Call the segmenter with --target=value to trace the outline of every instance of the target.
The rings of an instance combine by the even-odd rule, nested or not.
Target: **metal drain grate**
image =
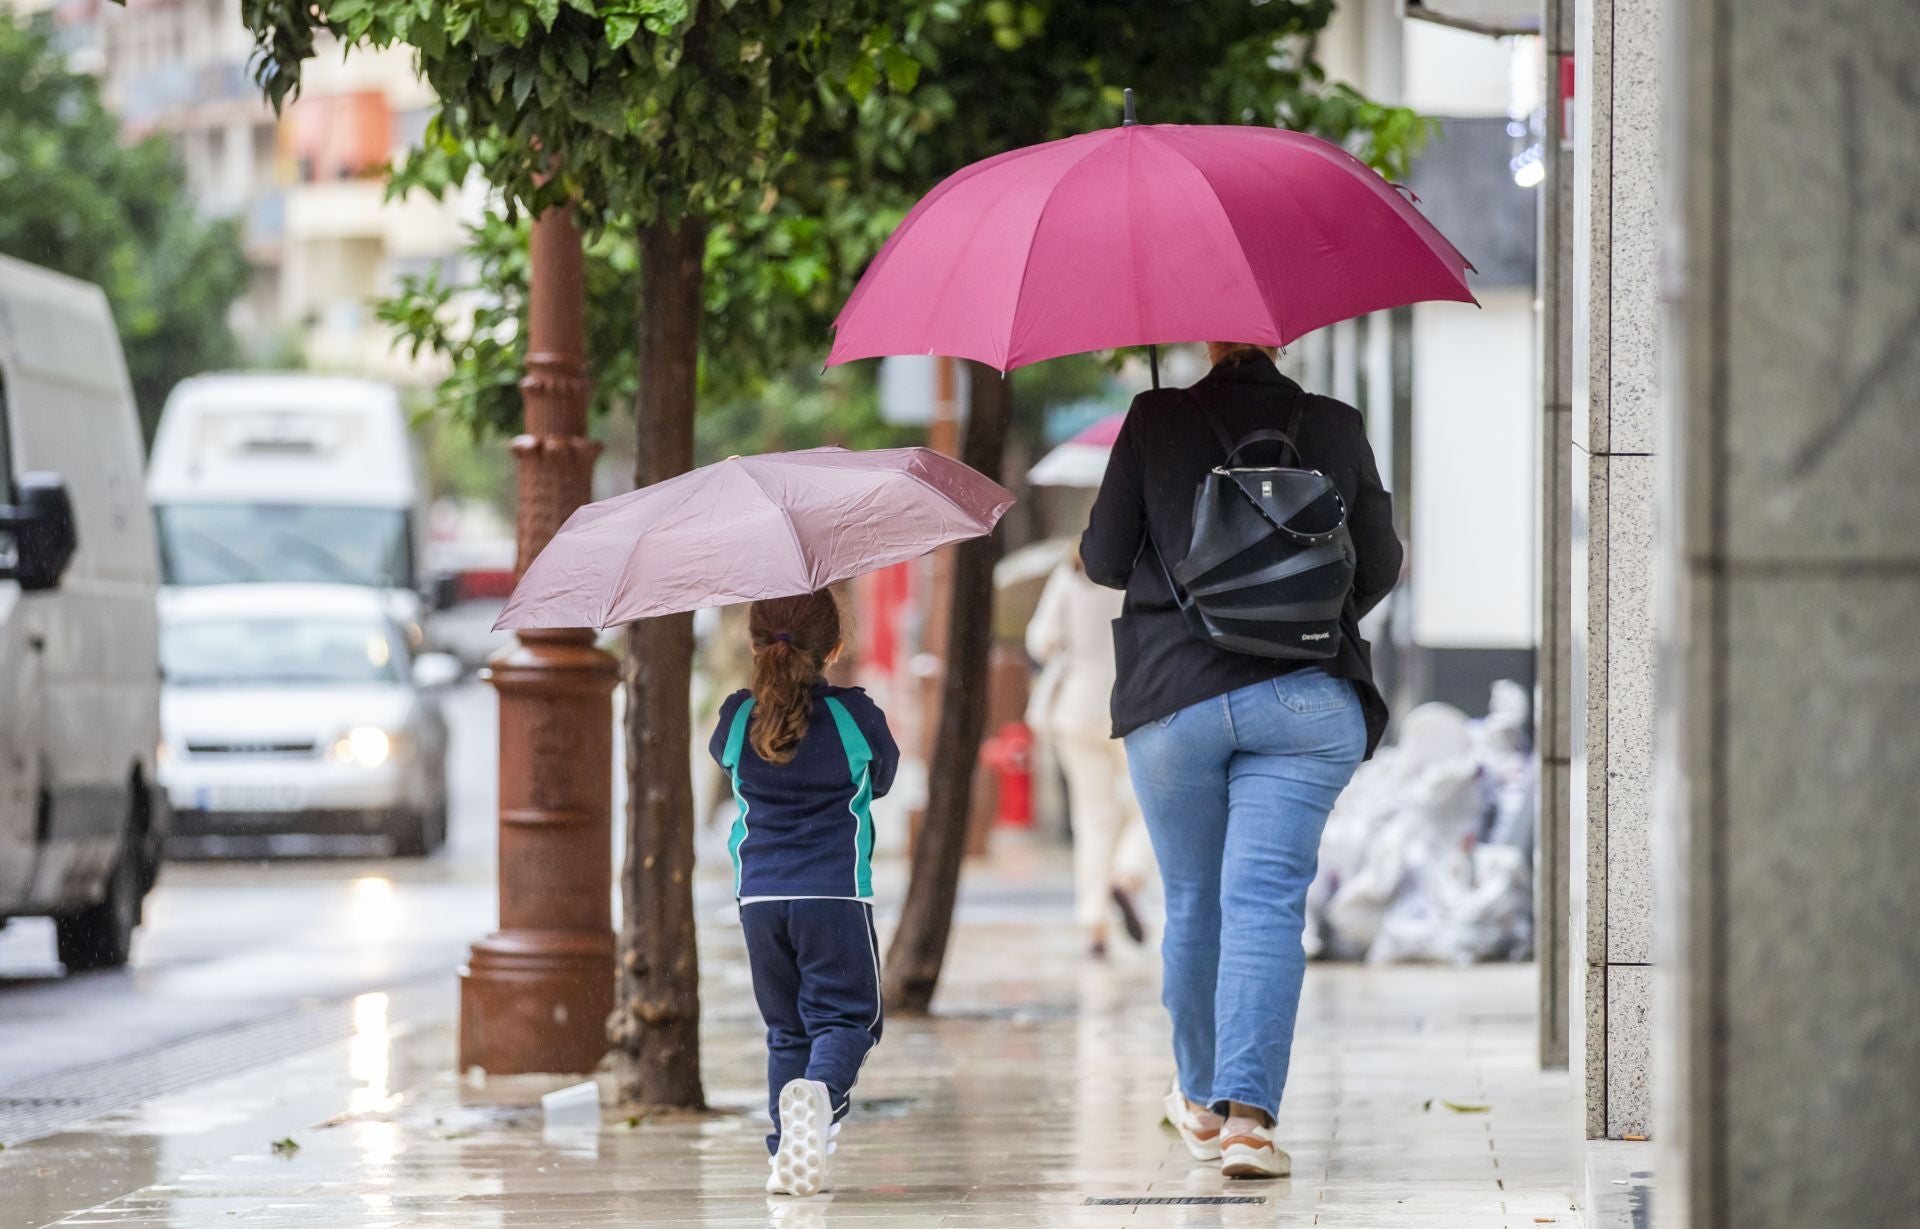
[[[64,1131],[114,1112],[193,1085],[347,1039],[354,1033],[351,995],[321,1006],[196,1036],[140,1053],[51,1074],[24,1082],[0,1096],[0,1145],[11,1146]],[[390,994],[389,1021],[394,1023],[428,1014],[444,993],[445,973],[435,972],[394,985],[368,989]]]
[[[1085,1206],[1172,1206],[1263,1205],[1268,1201],[1263,1196],[1213,1195],[1184,1195],[1172,1196],[1089,1197],[1085,1201]]]

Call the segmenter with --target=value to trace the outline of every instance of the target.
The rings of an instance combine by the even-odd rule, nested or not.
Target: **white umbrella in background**
[[[1096,488],[1101,484],[1112,448],[1125,417],[1125,413],[1118,413],[1094,423],[1053,449],[1028,471],[1027,478],[1032,485]]]

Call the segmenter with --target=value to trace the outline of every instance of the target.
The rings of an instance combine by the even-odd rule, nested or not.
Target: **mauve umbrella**
[[[524,571],[494,627],[499,628],[603,627],[647,617],[811,591],[989,532],[1015,499],[1008,490],[959,462],[924,448],[860,451],[822,448],[733,458],[577,510]]]
[[[840,312],[827,365],[875,356],[938,354],[973,359],[1003,371],[1061,355],[1119,347],[1212,340],[1284,345],[1328,323],[1427,299],[1474,302],[1464,277],[1470,265],[1403,194],[1337,145],[1270,126],[1128,125],[1011,151],[963,168],[932,189],[895,229]]]

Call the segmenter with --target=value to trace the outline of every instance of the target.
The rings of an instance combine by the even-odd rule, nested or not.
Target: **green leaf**
[[[1465,1114],[1475,1114],[1489,1112],[1492,1108],[1490,1104],[1482,1104],[1460,1103],[1444,1099],[1440,1102],[1448,1109],[1456,1113]]]
[[[640,27],[640,19],[632,14],[621,13],[608,15],[605,24],[607,45],[614,50],[625,45],[635,37]]]
[[[846,90],[856,103],[864,102],[871,93],[878,81],[879,73],[870,56],[857,61],[848,72],[845,83]]]
[[[544,30],[551,32],[559,14],[560,6],[560,0],[535,0],[535,12]]]
[[[911,55],[897,46],[888,48],[884,54],[886,75],[892,89],[899,94],[910,93],[918,82],[922,65]]]

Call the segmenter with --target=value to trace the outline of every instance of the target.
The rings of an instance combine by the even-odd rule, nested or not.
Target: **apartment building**
[[[459,257],[466,221],[478,214],[479,190],[440,203],[420,195],[389,203],[381,170],[398,154],[419,140],[434,102],[404,51],[358,52],[347,58],[323,48],[308,67],[301,96],[276,117],[249,74],[251,39],[232,0],[14,0],[15,12],[49,11],[74,66],[99,75],[107,104],[123,119],[128,135],[164,134],[180,152],[194,196],[208,215],[240,219],[253,277],[232,321],[248,345],[262,357],[298,353],[309,366],[412,382],[435,374],[392,348],[390,335],[374,317],[372,304],[405,276]]]

